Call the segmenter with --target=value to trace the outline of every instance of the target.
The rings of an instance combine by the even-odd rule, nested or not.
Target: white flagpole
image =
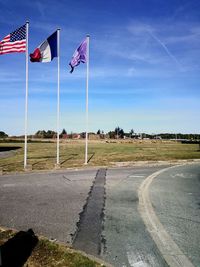
[[[26,169],[27,165],[27,131],[28,115],[28,45],[29,29],[29,23],[27,20],[26,25],[26,87],[25,104],[25,139],[24,143],[25,141],[24,148],[24,169]]]
[[[57,45],[58,61],[57,59],[58,65],[58,73],[57,90],[57,168],[59,165],[59,129],[60,113],[60,29],[57,29]]]
[[[87,165],[88,161],[88,92],[89,76],[89,43],[90,37],[91,36],[87,35],[87,59],[86,64],[87,64],[86,81],[86,128],[85,145],[85,165]]]

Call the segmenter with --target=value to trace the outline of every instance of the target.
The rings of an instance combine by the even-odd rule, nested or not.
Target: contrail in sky
[[[161,45],[172,60],[175,61],[178,66],[182,69],[183,69],[182,65],[180,63],[176,58],[169,50],[163,42],[156,36],[150,31],[148,31],[148,32],[154,40],[155,40]]]

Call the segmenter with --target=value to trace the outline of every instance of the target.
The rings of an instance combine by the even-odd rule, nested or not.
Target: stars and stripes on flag
[[[15,53],[26,52],[26,24],[22,26],[4,37],[2,41],[0,41],[0,55],[10,53]]]

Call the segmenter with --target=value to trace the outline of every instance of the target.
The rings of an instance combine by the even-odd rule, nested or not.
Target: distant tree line
[[[200,134],[186,134],[176,133],[178,134],[170,133],[162,133],[157,135],[159,136],[163,139],[182,139],[195,140],[199,140],[200,138]]]
[[[50,130],[46,131],[44,130],[41,130],[37,131],[34,135],[35,138],[53,138],[58,134],[54,131]]]
[[[103,139],[107,138],[114,139],[123,139],[127,138],[136,139],[165,139],[170,140],[168,139],[181,140],[200,140],[200,134],[196,134],[168,133],[151,134],[143,133],[135,133],[133,129],[132,128],[129,132],[125,132],[121,127],[117,126],[114,130],[109,131],[108,133],[104,133],[104,131],[100,129],[95,133],[90,131],[89,135],[98,136],[99,139]],[[53,138],[57,138],[57,132],[50,130],[44,131],[46,130],[39,130],[33,135],[31,136],[34,138],[49,139]],[[85,138],[85,132],[78,133],[74,133],[70,132],[69,135],[65,129],[64,128],[60,134],[59,133],[60,138],[66,138],[70,139],[75,138]],[[2,131],[0,131],[0,138],[7,138],[8,136],[9,135]]]

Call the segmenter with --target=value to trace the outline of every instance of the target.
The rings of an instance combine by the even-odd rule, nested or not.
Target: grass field
[[[145,140],[147,141],[132,140],[124,140],[120,141],[112,140],[107,141],[89,141],[88,156],[88,166],[112,166],[115,162],[138,161],[176,160],[177,159],[195,159],[200,158],[199,144],[182,144],[178,142],[157,141]],[[56,143],[46,143],[43,142],[39,143],[28,143],[28,164],[32,165],[32,170],[40,170],[53,169],[56,162]],[[60,160],[61,168],[82,167],[84,162],[84,153],[85,146],[84,141],[71,141],[60,142]],[[0,143],[0,148],[10,146],[20,146],[21,148],[16,150],[8,157],[4,158],[0,158],[0,168],[2,168],[4,172],[19,171],[23,171],[24,143]]]

